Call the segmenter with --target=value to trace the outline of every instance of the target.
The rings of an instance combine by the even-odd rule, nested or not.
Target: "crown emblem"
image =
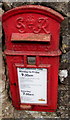
[[[28,16],[28,17],[26,21],[27,25],[30,26],[34,25],[35,21],[34,17],[32,16]]]

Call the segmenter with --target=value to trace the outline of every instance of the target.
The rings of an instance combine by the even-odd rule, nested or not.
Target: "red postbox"
[[[62,15],[55,11],[50,8],[41,6],[33,5],[25,5],[27,6],[18,7],[8,11],[9,12],[4,13],[2,18],[4,33],[5,31],[5,39],[6,49],[5,51],[9,77],[10,83],[10,89],[12,98],[12,102],[14,107],[19,110],[27,109],[33,111],[41,111],[52,112],[56,110],[57,106],[57,99],[58,79],[59,59],[61,52],[59,49],[59,40],[60,28],[60,24],[64,19]]]

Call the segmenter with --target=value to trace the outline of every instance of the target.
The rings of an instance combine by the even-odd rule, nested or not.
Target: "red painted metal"
[[[58,13],[50,8],[41,6],[33,5],[25,5],[27,6],[18,7],[8,11],[9,12],[4,13],[2,17],[3,27],[5,34],[5,39],[6,49],[5,51],[8,69],[10,83],[10,87],[12,98],[12,102],[14,107],[19,110],[28,109],[29,109],[32,111],[41,111],[52,112],[56,110],[57,106],[57,96],[58,82],[58,78],[59,60],[59,56],[61,53],[61,51],[59,49],[59,43],[60,27],[60,23],[64,20],[63,16]],[[48,103],[44,106],[45,105],[29,104],[21,104],[20,100],[19,87],[17,73],[17,69],[18,67],[25,68],[46,68],[48,71],[48,77],[47,94]],[[27,57],[30,57],[28,56],[34,57],[32,56],[36,57],[36,64],[34,65],[28,65],[27,61]]]

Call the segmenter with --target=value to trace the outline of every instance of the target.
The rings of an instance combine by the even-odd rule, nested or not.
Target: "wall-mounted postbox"
[[[55,11],[47,7],[40,6],[34,5],[28,5],[26,6],[18,7],[8,11],[9,12],[4,13],[2,18],[3,23],[3,27],[5,34],[5,39],[6,49],[5,51],[8,69],[10,84],[10,88],[12,99],[13,107],[14,105],[16,109],[21,110],[25,109],[33,111],[48,111],[54,112],[57,107],[57,98],[58,78],[59,58],[61,52],[59,49],[59,39],[60,27],[60,23],[64,20],[63,16],[58,13]]]

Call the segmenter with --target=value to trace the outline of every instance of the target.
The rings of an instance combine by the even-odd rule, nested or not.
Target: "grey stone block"
[[[70,35],[64,35],[66,36],[62,36],[62,44],[70,45]]]
[[[65,36],[68,35],[68,17],[65,17],[64,21],[61,23],[61,36]]]
[[[70,51],[68,52],[67,53],[62,55],[61,60],[61,62],[66,63],[70,63]]]
[[[62,36],[62,44],[61,49],[63,53],[65,53],[69,51],[70,51],[70,35],[65,35],[67,36]]]

